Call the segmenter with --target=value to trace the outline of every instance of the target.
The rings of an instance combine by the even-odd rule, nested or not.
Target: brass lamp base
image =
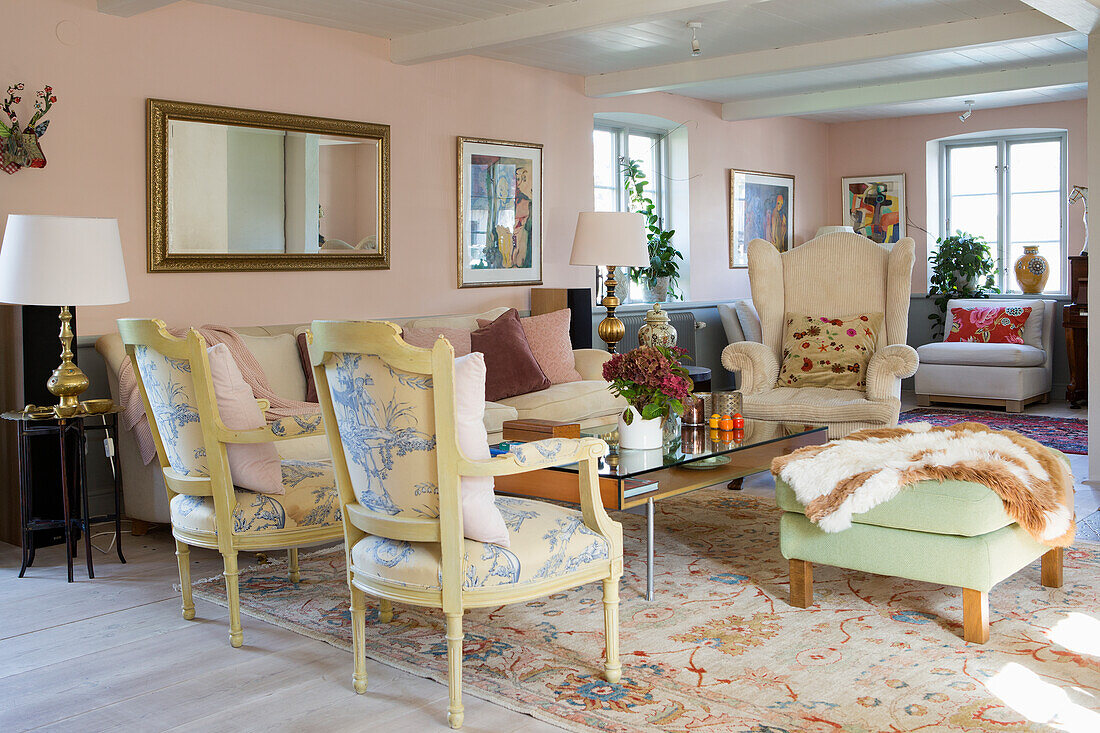
[[[621,320],[616,317],[615,312],[620,302],[615,293],[617,282],[615,275],[615,266],[608,265],[605,283],[607,293],[600,303],[606,308],[607,314],[598,326],[597,332],[600,338],[606,343],[609,353],[617,353],[617,343],[625,337],[625,326]]]
[[[62,306],[59,315],[61,326],[59,337],[62,347],[60,364],[53,372],[47,383],[47,389],[59,399],[59,403],[51,408],[56,417],[64,418],[71,417],[80,411],[79,396],[89,387],[89,379],[81,369],[72,361],[73,353],[71,349],[73,334],[71,327],[72,316],[67,306]],[[39,407],[34,409],[41,411],[45,408]]]

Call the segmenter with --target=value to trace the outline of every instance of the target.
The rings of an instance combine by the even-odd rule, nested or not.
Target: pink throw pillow
[[[217,344],[208,348],[209,364],[220,418],[227,427],[234,430],[245,430],[266,427],[266,421],[250,387],[244,379],[226,344]],[[232,480],[235,486],[266,494],[285,494],[280,461],[276,448],[272,443],[253,444],[228,444],[227,451]]]
[[[581,381],[582,377],[575,367],[575,356],[569,334],[571,311],[567,308],[540,315],[520,318],[520,323],[531,350],[540,367],[552,384],[558,384]],[[488,325],[491,321],[478,319],[479,328]]]
[[[485,460],[490,458],[487,431],[484,423],[486,366],[483,355],[478,351],[455,359],[456,435],[459,449],[466,458],[472,460]],[[500,512],[495,504],[494,481],[492,476],[460,477],[460,486],[464,533],[466,539],[495,544],[507,548],[510,544],[508,529]]]
[[[469,331],[458,328],[442,328],[438,327],[424,328],[414,328],[404,327],[402,331],[402,339],[407,343],[415,347],[431,349],[440,335],[448,340],[454,349],[456,357],[466,356],[471,353],[471,337]]]

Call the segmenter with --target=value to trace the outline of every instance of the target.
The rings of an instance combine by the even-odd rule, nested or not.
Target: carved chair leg
[[[605,679],[611,683],[617,683],[621,678],[621,665],[619,657],[619,587],[620,575],[615,575],[603,581],[603,593],[605,636]]]
[[[387,599],[383,598],[379,600],[379,623],[388,623],[392,622],[393,616],[392,603]]]
[[[299,559],[298,550],[297,548],[288,548],[288,560],[289,580],[293,583],[299,583],[300,581]]]
[[[195,616],[195,611],[192,594],[192,588],[189,561],[189,546],[176,539],[176,553],[180,579],[182,600],[182,615],[185,620],[192,620]]]
[[[1041,582],[1044,587],[1059,588],[1063,586],[1063,547],[1052,548],[1041,557]]]
[[[813,575],[812,564],[808,561],[796,559],[789,559],[790,605],[800,608],[807,608],[813,605]]]
[[[453,729],[458,729],[463,725],[464,711],[462,703],[462,662],[463,650],[462,613],[446,613],[446,634],[448,657],[449,698],[448,717],[449,726]]]
[[[988,593],[964,588],[963,590],[964,640],[972,643],[983,644],[989,640],[989,622]]]
[[[237,553],[235,550],[223,554],[225,583],[230,616],[230,635],[231,645],[235,648],[241,647],[243,643],[243,633],[241,625],[240,612],[239,587],[238,578],[239,574],[238,567]]]
[[[353,641],[353,652],[354,668],[352,680],[355,692],[361,694],[366,691],[368,684],[365,649],[365,624],[366,620],[365,593],[352,585],[351,590],[351,618]]]

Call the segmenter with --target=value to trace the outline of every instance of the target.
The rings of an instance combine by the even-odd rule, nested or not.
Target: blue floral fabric
[[[605,539],[584,525],[581,512],[554,504],[511,497],[497,497],[496,503],[509,530],[510,548],[464,539],[465,574],[462,587],[470,589],[529,583],[556,578],[585,570],[595,563],[609,560],[609,546]],[[436,543],[414,543],[367,535],[354,546],[351,553],[354,572],[358,575],[377,578],[415,589],[436,589],[442,586],[440,545]]]
[[[285,495],[262,494],[239,488],[235,490],[237,504],[233,516],[234,532],[245,532],[302,527],[334,526],[341,523],[340,503],[331,462],[284,460],[281,464]],[[173,526],[191,531],[216,533],[214,498],[185,495],[177,495],[171,500],[170,511]]]
[[[205,445],[200,424],[190,363],[186,360],[171,358],[143,344],[135,347],[134,360],[145,388],[158,432],[171,467],[181,474],[192,476],[208,476]]]

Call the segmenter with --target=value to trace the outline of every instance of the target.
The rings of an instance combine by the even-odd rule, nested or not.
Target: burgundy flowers
[[[646,420],[673,414],[683,414],[684,402],[692,392],[692,382],[685,369],[679,363],[678,358],[686,353],[685,349],[657,346],[651,347],[643,346],[624,354],[613,355],[603,366],[603,376],[610,384],[610,388],[615,394],[624,397]]]

